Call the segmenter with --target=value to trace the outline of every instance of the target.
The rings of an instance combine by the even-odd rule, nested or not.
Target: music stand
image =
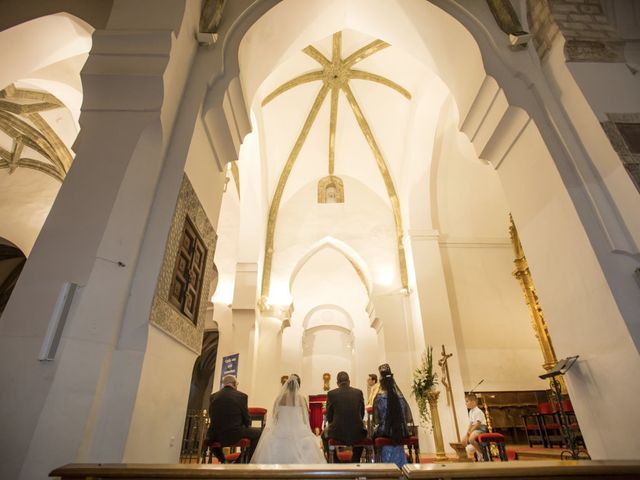
[[[542,379],[550,379],[554,395],[559,408],[559,417],[561,428],[561,432],[564,440],[569,449],[561,452],[561,459],[563,459],[565,454],[570,454],[572,459],[576,460],[580,459],[580,454],[575,437],[572,430],[562,402],[562,394],[560,384],[557,379],[557,377],[565,374],[574,364],[579,356],[577,355],[559,360],[552,369],[538,377]]]

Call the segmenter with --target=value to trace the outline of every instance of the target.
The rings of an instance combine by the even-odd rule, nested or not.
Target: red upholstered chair
[[[239,463],[243,464],[248,462],[247,454],[251,443],[248,438],[241,438],[239,441],[233,444],[224,446],[234,449],[239,448],[240,452],[235,452],[225,455],[225,460],[229,463]],[[205,441],[203,446],[202,459],[202,463],[211,463],[214,456],[213,452],[213,448],[222,448],[222,444],[219,442],[213,441]]]
[[[561,425],[558,419],[556,410],[551,402],[545,402],[537,405],[538,415],[545,439],[547,447],[551,447],[555,444],[562,446],[563,444],[563,438],[561,429]]]
[[[503,461],[508,461],[505,445],[505,440],[503,435],[498,433],[484,433],[479,435],[478,435],[477,439],[480,445],[485,462],[486,461],[492,461],[493,457],[492,456],[490,447],[491,443],[495,443],[498,449],[499,454],[499,458]]]
[[[403,445],[408,448],[408,461],[411,463],[420,463],[419,450],[419,442],[417,436],[411,436],[404,439],[400,443],[395,443],[391,438],[385,437],[377,437],[374,439],[375,455],[375,460],[378,464],[382,462],[382,446],[392,446]]]
[[[329,451],[328,458],[329,456],[329,463],[336,463],[336,459],[342,462],[348,462],[351,458],[351,452],[338,450],[342,447],[363,447],[363,452],[366,464],[373,461],[373,441],[369,438],[365,438],[358,442],[357,443],[349,444],[336,439],[331,438],[328,439]]]
[[[259,407],[249,407],[248,409],[250,418],[252,423],[255,421],[259,421],[261,425],[260,426],[261,430],[264,430],[266,422],[267,409]]]

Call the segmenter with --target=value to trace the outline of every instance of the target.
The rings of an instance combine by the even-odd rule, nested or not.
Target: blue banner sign
[[[234,354],[223,357],[222,362],[221,376],[220,383],[220,388],[224,387],[223,386],[223,380],[224,376],[229,375],[234,375],[237,379],[238,373],[238,369],[239,353]]]

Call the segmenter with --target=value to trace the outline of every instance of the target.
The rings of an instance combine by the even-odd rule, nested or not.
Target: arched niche
[[[352,331],[354,327],[353,321],[347,311],[343,308],[337,305],[319,305],[310,310],[306,315],[302,323],[302,327],[305,331],[316,327],[333,325],[339,327]]]
[[[343,371],[353,374],[355,366],[356,346],[356,341],[353,331],[337,325],[321,325],[304,330],[302,337],[302,375],[305,380],[306,390],[310,393],[322,393],[322,377],[325,372],[330,374],[335,385],[336,372]]]

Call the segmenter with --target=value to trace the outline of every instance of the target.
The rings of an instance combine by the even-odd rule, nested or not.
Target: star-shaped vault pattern
[[[335,141],[338,118],[338,101],[340,92],[343,93],[371,150],[385,185],[391,204],[395,222],[398,257],[403,289],[408,287],[406,260],[402,239],[403,231],[398,196],[387,165],[369,124],[349,84],[352,79],[371,81],[393,89],[402,95],[407,99],[411,99],[411,94],[404,88],[386,77],[370,72],[353,68],[359,62],[390,46],[387,42],[378,39],[362,47],[345,58],[342,58],[342,32],[336,32],[332,38],[332,54],[330,60],[311,44],[302,51],[321,65],[321,69],[303,74],[284,83],[265,97],[262,102],[263,107],[279,96],[297,86],[312,82],[321,81],[322,85],[313,103],[279,178],[270,207],[268,220],[262,281],[260,306],[264,309],[268,307],[268,302],[275,230],[278,212],[286,183],[301,150],[326,98],[330,95],[330,105],[328,153],[328,171],[330,176],[334,176],[335,164]]]

